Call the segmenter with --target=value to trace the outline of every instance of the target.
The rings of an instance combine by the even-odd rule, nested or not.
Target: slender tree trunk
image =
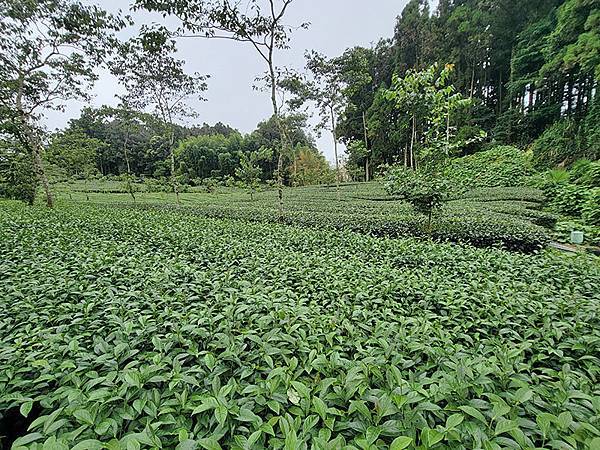
[[[472,99],[474,95],[475,77],[475,65],[473,65],[472,70],[471,78],[470,91],[470,99]]]
[[[279,107],[278,109],[276,94],[277,82],[274,65],[273,64],[273,45],[269,49],[269,55],[268,59],[271,94],[271,99],[274,117],[281,136],[281,147],[279,153],[277,167],[278,200],[279,220],[283,222],[284,214],[283,191],[283,153],[285,149],[285,131],[279,115]]]
[[[503,101],[503,88],[502,77],[502,73],[500,70],[499,79],[499,87],[498,85],[499,90],[498,99],[498,113],[502,115],[503,109],[502,103]]]
[[[24,121],[23,123],[28,145],[32,154],[32,160],[35,171],[44,190],[47,208],[54,208],[54,199],[46,172],[41,154],[42,154],[42,149],[40,141],[34,130]]]
[[[413,114],[412,119],[412,131],[411,135],[410,152],[410,167],[415,170],[416,170],[416,160],[414,152],[414,148],[416,137],[416,116],[417,115]]]
[[[38,142],[34,144],[33,152],[34,166],[44,190],[46,198],[46,204],[48,208],[54,208],[54,199],[46,173],[41,155],[41,147]]]
[[[532,81],[529,86],[528,101],[528,112],[530,113],[533,111],[534,103],[535,85]]]
[[[570,117],[573,109],[573,92],[574,84],[573,79],[571,73],[569,76],[569,80],[567,86],[567,115]]]
[[[363,110],[362,114],[364,134],[365,150],[366,153],[365,158],[365,181],[368,182],[370,181],[369,164],[369,157],[368,134],[368,130],[366,120],[366,115],[364,111]]]
[[[131,170],[130,163],[128,155],[128,147],[129,135],[130,131],[127,129],[125,134],[124,145],[123,147],[127,170],[127,186],[130,194],[133,199],[134,203],[136,202],[136,198],[134,193],[133,186],[131,178]]]
[[[173,189],[176,195],[177,203],[180,204],[179,190],[176,178],[175,168],[174,143],[174,138],[175,140],[174,133],[173,125],[171,122],[170,126],[170,130],[169,147],[170,153],[171,173],[172,183]]]
[[[126,163],[127,173],[131,175],[131,170],[130,163],[128,155],[128,146],[129,134],[129,130],[127,130],[125,136],[123,148],[124,152],[124,155]]]
[[[450,93],[448,93],[447,101],[447,105],[446,136],[446,152],[449,157],[450,153],[450,108]]]
[[[335,114],[332,107],[331,109],[330,107],[331,121],[332,128],[331,128],[334,145],[335,166],[336,170],[336,192],[337,200],[340,201],[340,174],[339,167],[338,146],[336,128]]]
[[[24,112],[22,100],[24,93],[24,74],[20,71],[17,82],[16,106],[21,118],[21,123],[29,149],[32,153],[32,161],[34,170],[37,174],[45,192],[47,208],[53,208],[54,204],[54,200],[53,196],[44,166],[42,158],[42,146],[39,137],[27,120],[31,118]]]

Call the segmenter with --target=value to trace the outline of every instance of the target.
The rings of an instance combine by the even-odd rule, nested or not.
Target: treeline
[[[411,140],[412,129],[405,116],[400,115],[385,92],[391,85],[394,74],[403,77],[412,71],[421,71],[434,64],[453,67],[452,83],[462,95],[473,100],[472,105],[452,118],[452,126],[456,128],[456,138],[464,143],[458,154],[472,153],[491,143],[527,146],[541,138],[544,144],[536,146],[536,159],[541,167],[571,162],[582,157],[597,159],[600,155],[600,118],[597,92],[600,73],[600,8],[598,2],[584,0],[441,0],[433,12],[427,0],[411,0],[397,20],[393,38],[382,40],[371,48],[355,47],[336,58],[347,84],[347,102],[338,127],[338,134],[346,143],[364,142],[365,127],[368,131],[368,153],[360,146],[350,145],[349,165],[355,173],[364,172],[366,158],[371,157],[371,168],[400,159]],[[486,139],[479,139],[484,131]]]
[[[85,108],[79,118],[72,119],[64,130],[58,131],[50,137],[45,155],[54,179],[77,178],[86,178],[98,176],[117,176],[129,174],[137,178],[166,178],[170,176],[169,147],[167,127],[156,115],[105,106],[97,109]],[[246,135],[231,127],[220,122],[213,125],[190,126],[174,125],[176,173],[181,184],[199,185],[208,178],[215,180],[235,179],[243,157],[262,150],[279,148],[281,137],[279,129],[270,119],[259,123],[255,131]],[[285,181],[291,185],[303,185],[329,182],[333,180],[334,174],[324,156],[316,147],[313,137],[304,131],[306,118],[297,114],[285,118],[286,136],[291,142],[291,149],[285,156]],[[276,176],[277,164],[277,152],[271,151],[266,153],[267,157],[256,161],[260,172],[258,178],[263,181],[273,180]]]

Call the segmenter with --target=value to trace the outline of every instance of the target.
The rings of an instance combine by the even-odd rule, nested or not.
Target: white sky
[[[254,79],[265,72],[265,64],[248,44],[227,41],[191,38],[178,41],[177,57],[186,61],[186,69],[190,72],[197,72],[210,75],[208,90],[205,94],[206,102],[193,101],[189,104],[200,114],[193,122],[214,124],[219,121],[232,126],[247,134],[256,128],[257,123],[271,116],[271,108],[268,94],[253,90]],[[286,23],[296,25],[307,21],[311,23],[309,30],[299,30],[292,36],[291,49],[280,53],[276,64],[300,69],[304,67],[304,52],[308,49],[314,49],[330,57],[340,55],[346,48],[356,46],[369,46],[377,42],[381,37],[392,37],[396,18],[401,12],[408,0],[296,0],[288,12]],[[114,78],[104,71],[95,87],[95,96],[91,103],[94,106],[116,105],[115,94],[122,92]],[[65,112],[50,112],[47,117],[47,124],[50,129],[63,128],[69,119],[77,117],[85,104],[71,101]],[[121,33],[121,38],[125,39],[135,34],[140,23],[158,22],[173,26],[175,22],[166,22],[160,16],[136,12],[131,14],[137,25]],[[129,0],[89,0],[112,12],[122,9],[128,10]],[[325,134],[318,141],[318,147],[333,162],[333,144],[330,136]]]

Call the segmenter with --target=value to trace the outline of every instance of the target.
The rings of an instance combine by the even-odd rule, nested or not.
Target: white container
[[[571,234],[571,242],[574,244],[582,244],[584,240],[584,233],[580,231],[572,231]]]

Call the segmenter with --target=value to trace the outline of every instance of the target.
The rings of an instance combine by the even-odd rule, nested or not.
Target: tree
[[[178,170],[180,174],[189,179],[203,179],[218,176],[229,176],[234,175],[235,169],[239,163],[239,154],[242,149],[242,137],[238,132],[230,134],[228,137],[218,134],[194,136],[181,141],[175,153],[179,164]]]
[[[452,144],[453,130],[451,123],[451,116],[454,111],[470,104],[470,100],[463,98],[448,81],[453,69],[452,65],[446,65],[441,71],[435,63],[434,65],[422,71],[409,71],[403,79],[395,75],[392,86],[386,93],[387,98],[396,102],[396,106],[403,115],[410,118],[410,145],[408,153],[408,166],[414,169],[418,169],[421,161],[427,164],[435,164],[451,155],[452,148],[460,144]],[[418,145],[420,152],[416,151]]]
[[[386,172],[384,186],[388,194],[395,196],[410,203],[416,211],[427,217],[427,231],[431,236],[433,214],[440,209],[448,198],[449,188],[447,181],[441,178],[439,174],[430,172],[417,172],[409,168],[397,165],[392,167]]]
[[[314,148],[306,146],[298,146],[296,149],[296,155],[293,164],[293,171],[292,180],[294,185],[299,186],[305,186],[335,182],[338,178],[338,173],[331,170],[331,167],[323,154]]]
[[[336,190],[339,201],[340,166],[338,151],[338,144],[339,138],[337,133],[338,119],[343,110],[345,103],[345,97],[343,92],[345,87],[342,76],[341,67],[337,59],[330,59],[315,51],[306,53],[308,78],[294,76],[282,83],[285,88],[292,92],[294,96],[289,102],[295,109],[310,101],[316,106],[320,120],[317,126],[318,131],[325,129],[331,133],[333,138],[336,176]]]
[[[293,163],[295,157],[293,153],[300,146],[306,146],[314,148],[315,144],[313,138],[303,130],[306,128],[306,116],[302,114],[288,114],[280,117],[278,124],[273,116],[267,120],[260,122],[257,126],[256,130],[244,139],[243,147],[243,151],[257,151],[264,147],[272,150],[272,155],[270,159],[261,161],[260,164],[267,179],[272,179],[276,178],[279,164],[280,149],[284,140],[288,142],[287,149],[282,155],[282,164],[284,164],[281,174],[282,179],[289,182],[289,177],[294,175],[292,166],[291,174],[285,171],[286,164]],[[284,129],[284,135],[280,132]]]
[[[20,200],[26,202],[30,205],[34,204],[37,186],[36,179],[36,175],[33,169],[32,158],[31,152],[26,151],[19,142],[14,139],[0,139],[0,196],[11,199]]]
[[[44,133],[40,122],[46,109],[61,110],[67,100],[89,98],[90,86],[98,76],[93,72],[105,59],[116,42],[112,33],[125,25],[124,21],[94,6],[88,6],[73,0],[41,0],[26,2],[15,0],[5,0],[0,5],[0,67],[0,104],[5,111],[2,115],[3,128],[10,133],[31,153],[34,168],[45,192],[47,207],[53,207],[53,197],[42,159]]]
[[[175,50],[174,41],[157,41],[150,38],[157,38],[153,34],[148,34],[142,38],[134,39],[124,46],[122,52],[113,64],[113,71],[119,77],[119,81],[125,86],[127,93],[123,98],[124,103],[140,110],[152,108],[165,126],[165,134],[170,160],[170,172],[173,191],[176,195],[178,204],[180,202],[175,160],[175,121],[180,118],[194,115],[186,104],[186,100],[193,96],[202,99],[201,93],[207,89],[206,76],[197,73],[187,74],[184,68],[184,62],[173,57],[172,54]]]
[[[281,119],[281,105],[278,99],[278,91],[280,72],[276,64],[276,51],[289,48],[290,35],[295,28],[285,24],[283,20],[288,9],[295,0],[251,0],[236,2],[224,0],[136,0],[136,7],[177,16],[182,22],[179,32],[181,36],[224,39],[250,44],[267,66],[267,72],[264,79],[270,95],[274,119],[283,138],[279,152],[277,168],[279,207],[279,215],[283,218],[283,155],[289,146]],[[303,23],[299,28],[307,28],[309,24]]]
[[[86,179],[96,170],[96,161],[97,155],[103,148],[109,146],[104,142],[95,138],[90,138],[86,134],[79,130],[67,130],[54,135],[46,152],[46,158],[48,162],[60,168],[70,177],[78,177]]]
[[[365,167],[365,181],[369,181],[371,171],[370,167],[374,166],[372,159],[375,145],[371,140],[373,131],[368,124],[369,109],[374,105],[378,90],[378,86],[387,84],[391,78],[391,62],[390,47],[387,41],[381,40],[376,47],[370,49],[359,47],[348,49],[340,56],[336,60],[339,65],[342,79],[345,86],[343,93],[345,98],[345,107],[338,124],[337,133],[348,146],[350,142],[363,141],[365,151],[356,159],[358,155],[350,156],[349,160],[358,165]]]
[[[239,155],[240,163],[239,167],[235,169],[235,174],[249,190],[251,200],[253,200],[253,196],[254,192],[257,187],[260,180],[261,170],[257,164],[260,160],[269,159],[271,156],[271,150],[264,148],[259,151],[254,151],[246,153],[242,152]]]

